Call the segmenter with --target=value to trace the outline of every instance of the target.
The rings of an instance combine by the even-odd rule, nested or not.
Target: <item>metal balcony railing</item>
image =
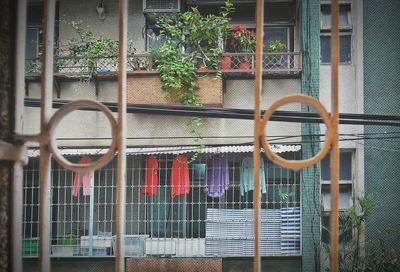
[[[95,59],[86,60],[82,57],[66,56],[59,56],[54,58],[54,71],[55,75],[76,76],[84,76],[90,74],[94,74],[117,73],[118,67],[117,58],[113,56]],[[297,52],[283,52],[281,53],[265,53],[263,56],[263,72],[274,74],[300,74],[302,67],[301,53]],[[219,70],[226,74],[238,74],[236,73],[249,74],[254,73],[255,69],[255,53],[224,53],[221,58]],[[128,73],[140,74],[153,73],[157,73],[155,62],[157,56],[152,54],[136,54],[128,56],[127,61],[128,65],[127,69]],[[26,75],[32,75],[39,74],[41,70],[41,59],[26,59]],[[214,68],[205,68],[204,72],[217,72]]]

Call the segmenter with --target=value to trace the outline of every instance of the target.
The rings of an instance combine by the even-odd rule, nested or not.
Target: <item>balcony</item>
[[[245,79],[254,78],[255,70],[255,53],[224,53],[221,58],[220,66],[218,70],[214,68],[199,68],[198,72],[204,74],[199,83],[200,89],[200,95],[207,105],[222,106],[222,94],[223,80],[230,79]],[[95,85],[97,95],[99,91],[99,82],[104,81],[117,81],[118,62],[116,57],[110,57],[91,60],[89,67],[88,61],[79,57],[63,56],[59,56],[54,58],[54,87],[57,93],[58,98],[61,96],[60,83],[68,81],[92,81]],[[137,54],[128,56],[127,62],[128,84],[128,103],[176,104],[176,101],[166,100],[162,98],[156,100],[146,101],[147,97],[162,97],[158,94],[162,91],[161,84],[155,62],[157,55],[149,54]],[[263,56],[263,73],[264,77],[286,77],[291,78],[300,76],[302,67],[301,53],[297,52],[283,52],[281,53],[265,53]],[[29,93],[29,82],[40,82],[41,63],[40,59],[31,59],[26,61],[26,92]],[[202,96],[202,89],[211,93],[209,90],[217,89],[211,97]],[[218,81],[208,79],[215,78],[216,72],[222,72],[223,77]],[[150,95],[149,92],[155,92]]]
[[[54,76],[69,78],[77,78],[84,77],[90,74],[101,77],[110,76],[115,75],[118,69],[117,60],[111,57],[93,60],[93,67],[85,65],[83,59],[79,57],[63,56],[59,56],[54,58]],[[302,66],[301,53],[297,52],[284,52],[280,53],[265,53],[263,56],[263,74],[297,75],[301,73]],[[240,73],[245,74],[250,74],[255,72],[255,53],[225,53],[221,56],[231,58],[231,63],[227,66],[221,64],[220,68],[221,72],[227,75]],[[155,64],[156,55],[148,54],[135,54],[128,57],[127,61],[128,65],[127,69],[129,74],[151,74],[158,73]],[[26,73],[27,77],[39,76],[41,69],[41,61],[38,57],[37,59],[26,59]],[[202,72],[217,72],[216,70],[206,68]]]

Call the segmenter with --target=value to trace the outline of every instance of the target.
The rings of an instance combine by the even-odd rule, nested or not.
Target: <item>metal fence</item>
[[[177,162],[177,154],[156,154],[151,156],[152,162],[149,161],[150,155],[129,155],[127,159],[126,200],[126,223],[125,246],[127,256],[216,257],[254,256],[254,222],[251,153],[224,153],[222,154],[202,154],[193,162],[188,164]],[[52,193],[51,224],[52,234],[51,257],[105,257],[114,255],[115,229],[116,159],[106,166],[89,175],[88,179],[71,171],[63,169],[54,161],[52,169]],[[299,173],[280,167],[264,158],[262,174],[265,178],[265,187],[262,181],[261,228],[261,252],[262,256],[285,255],[300,255],[300,186]],[[38,160],[33,157],[24,172],[23,241],[23,256],[28,257],[38,256],[39,214]],[[300,152],[286,152],[284,157],[297,160]],[[72,161],[78,161],[81,157],[75,156],[68,158]],[[158,182],[152,183],[149,178],[157,177]],[[187,153],[186,158],[190,160],[191,154]]]
[[[89,60],[76,56],[58,56],[54,58],[54,72],[59,75],[74,76],[82,76],[95,73],[100,74],[116,72],[118,67],[117,57],[113,56]],[[301,54],[297,52],[284,52],[280,53],[263,53],[263,73],[283,73],[298,74],[301,70],[302,65],[301,60]],[[254,73],[255,65],[255,53],[223,53],[221,59],[219,69],[224,73]],[[150,54],[135,54],[127,57],[127,70],[129,73],[144,74],[157,72],[155,61],[158,55]],[[26,60],[26,73],[30,75],[40,73],[42,65],[40,58]],[[216,68],[205,68],[205,71],[213,72]]]

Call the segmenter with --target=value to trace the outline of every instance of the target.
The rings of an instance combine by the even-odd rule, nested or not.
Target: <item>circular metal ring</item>
[[[263,116],[261,122],[263,128],[261,136],[262,136],[261,142],[264,150],[269,158],[276,163],[282,166],[290,169],[297,170],[310,166],[322,160],[329,151],[332,139],[331,120],[330,115],[322,104],[316,99],[312,97],[303,95],[291,95],[282,98],[278,100],[270,106]],[[306,104],[313,108],[319,113],[327,127],[326,136],[324,144],[318,154],[311,158],[304,160],[288,160],[284,159],[272,151],[267,139],[266,134],[266,127],[269,120],[275,110],[283,105],[298,102]]]
[[[115,150],[117,146],[117,123],[110,110],[106,106],[99,102],[91,100],[77,100],[62,106],[59,110],[57,110],[50,120],[48,124],[49,145],[50,149],[53,154],[55,160],[61,165],[67,169],[77,172],[86,172],[98,169],[105,165],[113,158]],[[112,141],[108,151],[100,158],[96,161],[92,163],[86,164],[82,164],[72,163],[63,157],[58,148],[55,137],[54,132],[62,119],[69,113],[75,110],[84,109],[96,109],[104,113],[110,123],[112,131]]]

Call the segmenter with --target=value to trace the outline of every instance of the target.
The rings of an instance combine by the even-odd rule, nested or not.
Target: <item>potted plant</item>
[[[227,70],[231,69],[232,59],[230,56],[225,56],[221,58],[220,66],[221,70]]]
[[[273,40],[268,43],[267,48],[267,52],[269,53],[273,53],[286,52],[287,50],[287,46],[280,40]],[[271,68],[280,67],[284,65],[284,58],[282,55],[272,54],[274,55],[269,55],[267,58],[267,67]]]
[[[204,15],[195,7],[181,14],[173,14],[165,16],[158,16],[156,25],[160,30],[160,34],[164,36],[165,40],[156,53],[158,56],[155,60],[155,66],[160,73],[160,77],[164,93],[167,97],[171,95],[176,96],[181,104],[187,106],[201,106],[202,104],[198,91],[199,90],[198,81],[209,75],[203,75],[204,71],[208,72],[210,68],[214,70],[220,69],[220,60],[223,49],[222,45],[224,40],[230,31],[230,14],[233,10],[233,6],[230,0],[226,0],[225,5],[221,7],[218,15]],[[196,137],[195,141],[201,149],[201,133],[203,123],[199,117],[192,117],[189,126],[190,132]],[[182,55],[182,48],[187,53]],[[217,78],[220,74],[215,73]]]
[[[149,69],[149,59],[146,57],[142,57],[134,56],[131,58],[129,58],[128,62],[131,67],[132,67],[133,71],[144,71]]]
[[[85,81],[90,81],[96,73],[102,73],[117,69],[118,61],[119,42],[103,35],[96,35],[88,26],[84,27],[81,21],[76,22],[72,21],[70,24],[75,31],[79,39],[73,38],[68,40],[67,51],[68,49],[70,55],[74,58],[75,62],[80,64],[77,66],[84,66],[87,70],[82,72],[86,72],[87,76]],[[132,41],[130,41],[128,47],[128,54],[132,54],[136,51],[133,45]]]
[[[241,25],[236,25],[232,27],[232,31],[230,34],[230,45],[236,52],[241,53],[254,53],[256,46],[256,37],[254,32],[249,30],[245,27]],[[251,69],[251,62],[250,64],[251,57],[248,55],[243,56],[239,65],[239,69]]]

